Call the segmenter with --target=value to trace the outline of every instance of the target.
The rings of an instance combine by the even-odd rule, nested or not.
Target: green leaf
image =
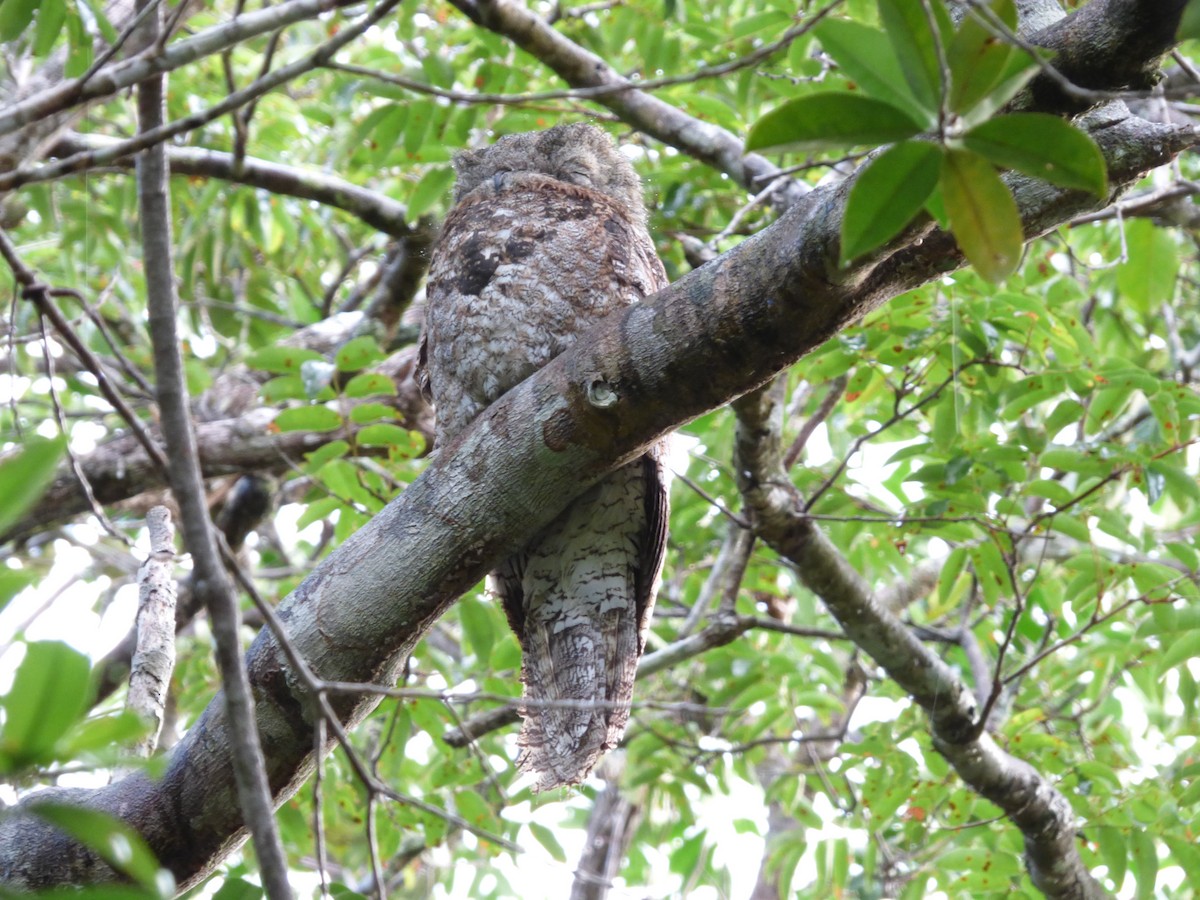
[[[415,186],[408,202],[406,211],[408,220],[414,221],[436,204],[438,200],[444,197],[448,189],[454,180],[454,173],[451,168],[444,166],[431,169],[425,174]]]
[[[395,382],[386,376],[376,372],[367,372],[352,377],[346,384],[342,392],[345,397],[358,398],[372,396],[393,396],[397,394]]]
[[[62,757],[72,757],[81,753],[104,751],[113,748],[129,746],[147,731],[147,724],[135,713],[128,710],[87,719],[80,723],[60,742],[59,750]]]
[[[1158,871],[1158,861],[1154,837],[1144,829],[1136,828],[1129,833],[1131,851],[1130,864],[1137,886],[1135,897],[1139,900],[1147,900],[1154,897]]]
[[[278,374],[298,374],[303,363],[309,360],[323,360],[322,355],[316,351],[293,347],[273,346],[259,349],[246,357],[246,364],[252,368]]]
[[[939,177],[942,154],[939,146],[923,141],[904,141],[892,147],[871,162],[855,181],[848,198],[841,231],[841,258],[845,262],[877,248],[900,232],[921,210],[926,200],[936,187]]]
[[[936,596],[940,604],[944,605],[949,597],[965,566],[967,559],[967,553],[965,548],[959,547],[952,550],[946,559],[938,576]]]
[[[350,408],[349,419],[352,423],[363,424],[380,421],[393,421],[397,414],[395,408],[384,403],[373,401],[358,404]]]
[[[469,596],[462,598],[458,604],[463,631],[469,645],[479,660],[488,662],[495,637],[495,625],[489,611],[488,604],[477,598]]]
[[[980,589],[989,605],[995,605],[1001,597],[1009,595],[1010,576],[1008,568],[1003,557],[995,543],[989,539],[971,548],[970,555]]]
[[[1178,638],[1172,640],[1157,662],[1157,671],[1160,677],[1174,667],[1193,659],[1200,658],[1200,631],[1182,633]]]
[[[937,46],[942,37],[931,27],[930,14],[923,0],[878,0],[880,19],[890,40],[904,77],[915,98],[924,109],[937,112],[943,92],[942,77]]]
[[[1172,235],[1146,218],[1124,222],[1128,255],[1128,259],[1117,268],[1117,284],[1122,294],[1140,313],[1149,313],[1154,306],[1173,298],[1177,276],[1180,266],[1179,249]]]
[[[38,13],[33,50],[36,57],[45,57],[54,46],[65,22],[67,10],[64,0],[42,0]]]
[[[1017,206],[1009,190],[990,163],[976,154],[962,151],[949,151],[944,159],[941,176],[942,193],[952,232],[967,259],[985,279],[994,283],[1001,281],[1016,269],[1020,261],[1023,242],[1023,230]]]
[[[1013,99],[1041,70],[1037,60],[1027,52],[1019,50],[1009,57],[995,85],[971,107],[964,107],[962,113],[966,123],[975,124],[988,120]],[[1040,55],[1050,56],[1049,52],[1044,52]]]
[[[912,94],[907,89],[900,66],[888,37],[880,30],[852,20],[826,18],[814,31],[826,52],[834,59],[845,74],[865,93],[898,107],[916,112],[921,109]],[[930,116],[929,125],[934,122]]]
[[[76,839],[94,851],[111,866],[157,896],[165,898],[172,896],[175,882],[167,870],[161,870],[153,853],[140,835],[122,821],[97,810],[51,802],[35,803],[29,807],[30,811]]]
[[[366,426],[359,431],[356,437],[356,443],[363,447],[376,446],[405,448],[408,452],[404,455],[416,455],[411,451],[418,449],[422,439],[414,439],[413,432],[400,426],[389,423],[377,423]]]
[[[286,400],[302,400],[308,398],[308,392],[304,380],[298,375],[285,375],[272,378],[261,385],[259,394],[265,402],[274,405]]]
[[[26,654],[16,672],[10,691],[2,698],[6,719],[0,738],[0,754],[17,762],[48,760],[56,743],[83,714],[91,695],[89,680],[90,666],[87,657],[62,642],[31,642],[26,645]]]
[[[1090,136],[1057,116],[1041,113],[1014,113],[993,118],[973,128],[962,137],[964,145],[1000,166],[1010,168],[1066,188],[1090,191],[1100,197],[1106,196],[1108,189],[1106,167],[1102,153]]]
[[[343,419],[339,414],[325,406],[315,405],[282,410],[275,418],[272,424],[281,432],[300,431],[312,431],[317,432],[337,430],[343,426]]]
[[[15,39],[21,35],[32,20],[34,12],[38,6],[38,0],[0,0],[0,41],[7,42]]]
[[[68,35],[68,43],[69,51],[67,61],[64,67],[64,73],[68,78],[78,77],[84,74],[92,63],[93,57],[93,39],[77,10],[71,9],[68,14],[66,23]]]
[[[746,150],[817,150],[889,143],[911,137],[922,129],[907,113],[888,103],[852,93],[823,92],[801,97],[786,103],[761,117],[752,128],[746,144]]]
[[[531,822],[528,827],[536,840],[540,843],[555,860],[561,863],[565,863],[567,858],[565,852],[551,829],[543,825]]]
[[[339,371],[357,371],[383,359],[384,355],[374,337],[367,335],[363,335],[352,339],[341,346],[336,354],[335,361],[336,366]]]
[[[27,587],[40,579],[38,573],[29,569],[17,569],[5,567],[0,567],[0,611],[2,611],[15,596]]]
[[[454,796],[455,804],[459,816],[480,827],[491,829],[496,827],[495,815],[481,795],[474,790],[458,791]]]
[[[0,460],[0,497],[4,498],[0,506],[0,533],[4,532],[21,518],[46,490],[54,476],[59,459],[67,445],[64,438],[45,439],[33,437],[29,439],[21,450]]]
[[[1183,10],[1176,35],[1176,41],[1182,41],[1192,39],[1200,39],[1200,0],[1188,0]]]
[[[1086,431],[1089,435],[1098,433],[1104,428],[1112,424],[1117,415],[1124,407],[1130,398],[1132,390],[1123,386],[1095,391],[1091,396],[1085,426]]]
[[[994,27],[985,23],[984,14],[969,6],[947,50],[947,56],[951,74],[951,89],[949,103],[951,111],[961,114],[971,109],[1000,83],[1016,50],[1011,43],[996,35]],[[1015,30],[1017,22],[1016,8],[1012,0],[993,0],[986,8],[1011,30]]]

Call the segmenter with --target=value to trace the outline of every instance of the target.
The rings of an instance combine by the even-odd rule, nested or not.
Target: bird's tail
[[[536,775],[535,791],[582,783],[603,754],[619,745],[628,720],[639,653],[637,624],[633,610],[613,609],[590,621],[580,621],[561,628],[532,626],[526,629],[522,677],[525,687],[522,713],[525,722],[517,742],[521,748],[520,770]]]

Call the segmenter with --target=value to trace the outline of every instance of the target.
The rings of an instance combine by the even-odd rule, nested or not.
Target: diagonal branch
[[[274,194],[310,200],[340,209],[357,217],[368,225],[394,237],[402,238],[411,234],[414,228],[407,222],[405,206],[382,194],[352,183],[329,173],[307,170],[271,161],[249,157],[236,158],[234,154],[201,148],[168,146],[166,152],[171,174],[217,178],[268,191]],[[64,157],[111,149],[118,141],[96,135],[68,134],[59,139],[51,149],[50,156]],[[130,157],[122,157],[112,164],[131,170],[134,164]]]
[[[596,88],[606,91],[595,99],[637,129],[727,174],[755,194],[783,173],[762,155],[744,153],[742,139],[718,126],[701,121],[641,90],[602,59],[558,32],[524,5],[513,0],[451,0],[454,6],[474,22],[508,38],[554,71],[573,88]],[[807,186],[786,178],[780,185],[777,200],[782,207],[797,202],[807,191]]]
[[[741,398],[733,405],[738,416],[738,470],[747,507],[754,512],[757,532],[777,553],[793,562],[803,583],[821,599],[855,644],[870,654],[929,715],[934,745],[973,790],[1000,806],[1024,836],[1027,862],[1033,882],[1049,897],[1087,899],[1107,896],[1079,857],[1073,811],[1067,799],[1032,766],[1001,749],[979,726],[980,713],[973,693],[952,668],[926,646],[895,616],[806,513],[804,501],[787,476],[782,464],[782,406],[778,392],[767,387]]]
[[[255,37],[344,6],[351,5],[355,0],[290,0],[284,3],[245,14],[162,49],[155,45],[135,56],[79,78],[69,79],[0,109],[0,134],[6,134],[31,123],[94,99],[113,95],[156,74],[164,74]]]

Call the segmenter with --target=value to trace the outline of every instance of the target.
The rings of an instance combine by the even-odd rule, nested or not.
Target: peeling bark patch
[[[549,417],[543,426],[543,441],[546,447],[555,452],[560,452],[566,449],[570,444],[570,437],[574,430],[571,415],[567,409],[557,411]]]

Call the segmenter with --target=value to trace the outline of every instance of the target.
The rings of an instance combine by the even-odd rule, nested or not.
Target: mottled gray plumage
[[[494,146],[456,156],[456,201],[434,250],[428,280],[422,375],[436,407],[437,443],[447,443],[495,400],[563,351],[598,318],[665,288],[668,280],[647,232],[639,178],[605,133],[586,124],[502,137]],[[667,501],[661,446],[587,490],[520,552],[493,573],[492,581],[523,649],[524,725],[519,739],[522,769],[534,773],[538,790],[581,782],[605,751],[617,746],[627,722],[637,664],[642,653],[664,551]]]

